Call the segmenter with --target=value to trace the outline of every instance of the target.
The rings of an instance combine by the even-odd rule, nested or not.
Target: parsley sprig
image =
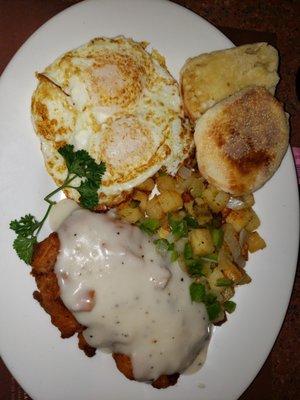
[[[103,162],[98,163],[84,150],[74,151],[74,145],[66,145],[58,150],[64,159],[68,170],[66,178],[63,184],[45,197],[44,200],[48,203],[48,207],[43,218],[39,222],[33,215],[29,214],[22,217],[18,220],[14,220],[10,222],[10,228],[15,232],[17,236],[13,243],[13,247],[19,256],[25,263],[29,264],[32,258],[34,246],[37,242],[37,238],[49,214],[51,209],[56,202],[51,198],[57,193],[62,190],[69,188],[77,190],[80,194],[79,201],[84,208],[92,209],[98,205],[98,190],[100,186],[103,175],[106,169]],[[81,179],[79,186],[72,185],[72,182],[77,178]]]

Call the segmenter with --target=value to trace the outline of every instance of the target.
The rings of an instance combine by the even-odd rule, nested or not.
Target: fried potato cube
[[[219,265],[221,269],[221,270],[226,278],[232,280],[235,285],[240,285],[247,284],[251,282],[251,279],[245,271],[244,269],[237,266],[232,262],[226,258],[221,261]]]
[[[252,217],[248,223],[245,227],[245,228],[248,232],[252,232],[256,230],[260,225],[260,220],[256,213],[255,213],[253,209],[252,212],[253,213]]]
[[[202,256],[208,254],[212,253],[214,251],[214,247],[211,235],[209,230],[204,228],[201,228],[197,229],[193,229],[189,234],[189,238],[192,248],[194,254]]]
[[[163,176],[159,176],[156,178],[156,182],[158,189],[160,192],[168,190],[175,191],[176,191],[176,180],[170,176],[168,175],[161,175]]]
[[[136,187],[140,190],[150,192],[152,191],[155,185],[155,183],[153,179],[152,178],[148,178],[148,179]]]
[[[164,213],[157,196],[148,201],[146,206],[145,211],[149,218],[151,218],[159,220],[164,217]]]
[[[147,204],[148,200],[148,196],[145,192],[141,191],[135,191],[132,198],[135,200],[139,201],[139,208],[143,211],[145,211]]]
[[[201,198],[196,198],[195,200],[194,213],[196,217],[199,224],[200,225],[204,225],[211,221],[213,217],[210,209],[207,203]]]
[[[135,223],[143,217],[143,215],[140,209],[137,207],[134,208],[130,207],[128,203],[122,203],[117,209],[117,213],[120,218],[128,222],[133,224]]]
[[[231,196],[227,193],[223,191],[219,191],[214,200],[213,205],[214,208],[212,208],[213,212],[219,212],[225,208],[227,204],[230,197]]]
[[[240,210],[232,210],[228,216],[226,218],[226,222],[231,224],[232,225],[236,232],[240,232],[250,221],[253,215],[252,211],[248,209],[242,209]]]
[[[181,195],[177,192],[175,191],[171,191],[167,190],[169,191],[164,191],[158,196],[158,200],[164,213],[172,212],[180,209],[183,207],[183,203]]]
[[[221,270],[220,267],[215,267],[212,272],[208,277],[207,279],[211,289],[216,295],[220,295],[222,291],[223,293],[224,287],[220,286],[217,286],[217,280],[220,279],[224,278],[224,275]]]
[[[251,253],[253,253],[266,247],[266,244],[264,240],[258,233],[259,232],[251,232],[249,236],[247,241],[248,245],[248,248]]]
[[[192,215],[190,216],[195,216],[194,207],[193,208],[194,204],[193,200],[188,202],[184,202],[184,207],[188,214]]]
[[[201,196],[204,189],[204,184],[202,180],[200,178],[191,176],[193,177],[188,179],[188,188],[190,192],[193,197],[199,197]]]
[[[202,194],[202,198],[206,201],[212,211],[216,213],[220,212],[221,210],[225,208],[227,204],[230,197],[230,195],[224,191],[220,191],[210,184],[203,192]]]
[[[243,270],[239,268],[232,262],[229,259],[225,258],[223,258],[219,265],[221,270],[226,278],[232,280],[235,284],[239,284],[242,280],[244,275]]]

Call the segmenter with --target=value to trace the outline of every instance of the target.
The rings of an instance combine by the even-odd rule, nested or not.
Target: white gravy
[[[180,268],[177,263],[170,264],[157,252],[153,243],[139,228],[115,219],[112,215],[92,213],[86,210],[75,210],[59,227],[60,250],[55,267],[63,302],[81,324],[88,328],[84,331],[84,338],[91,346],[130,356],[133,367],[133,373],[136,380],[146,381],[156,379],[161,375],[182,372],[190,366],[207,341],[209,334],[209,326],[207,314],[203,304],[191,303],[189,292],[190,279]]]

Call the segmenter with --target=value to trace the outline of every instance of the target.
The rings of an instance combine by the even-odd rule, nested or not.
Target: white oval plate
[[[62,53],[80,45],[97,36],[114,36],[121,34],[140,40],[147,40],[165,56],[170,71],[177,78],[181,67],[187,58],[205,52],[232,46],[231,42],[210,24],[188,10],[167,1],[121,0],[83,2],[64,11],[45,24],[22,46],[3,74],[0,85],[1,134],[0,159],[1,183],[1,243],[0,338],[1,354],[8,367],[25,390],[36,400],[127,400],[153,399],[224,400],[237,399],[250,383],[263,364],[276,338],[285,314],[293,283],[297,255],[298,235],[298,204],[296,178],[291,152],[288,151],[278,172],[256,195],[256,209],[262,221],[260,231],[269,246],[265,250],[251,256],[246,269],[254,280],[251,284],[238,289],[235,298],[238,305],[236,311],[225,325],[215,330],[210,345],[206,364],[197,374],[181,377],[177,385],[165,390],[155,390],[149,385],[127,381],[117,370],[110,355],[98,354],[92,359],[86,358],[78,348],[75,339],[61,340],[58,330],[51,325],[49,317],[31,297],[36,286],[27,266],[19,260],[12,249],[13,234],[8,228],[9,221],[28,212],[41,216],[45,208],[42,198],[54,187],[44,168],[38,141],[33,131],[30,118],[30,99],[37,82],[34,75],[35,71],[40,71]]]

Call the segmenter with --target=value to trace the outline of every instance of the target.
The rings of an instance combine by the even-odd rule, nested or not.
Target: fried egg
[[[41,147],[47,170],[58,185],[62,184],[67,174],[67,169],[62,157],[57,150],[65,144],[72,144],[76,150],[84,149],[98,162],[103,161],[106,165],[106,171],[99,192],[99,204],[110,205],[116,204],[124,199],[130,191],[164,166],[169,174],[175,174],[179,166],[189,154],[193,144],[190,130],[184,122],[178,84],[168,71],[163,57],[154,49],[151,53],[146,51],[147,43],[134,41],[121,36],[114,38],[97,38],[82,46],[66,53],[57,59],[41,73],[37,74],[39,82],[32,98],[32,117],[35,130],[41,142]],[[66,189],[66,196],[78,201],[78,192],[73,189]]]

